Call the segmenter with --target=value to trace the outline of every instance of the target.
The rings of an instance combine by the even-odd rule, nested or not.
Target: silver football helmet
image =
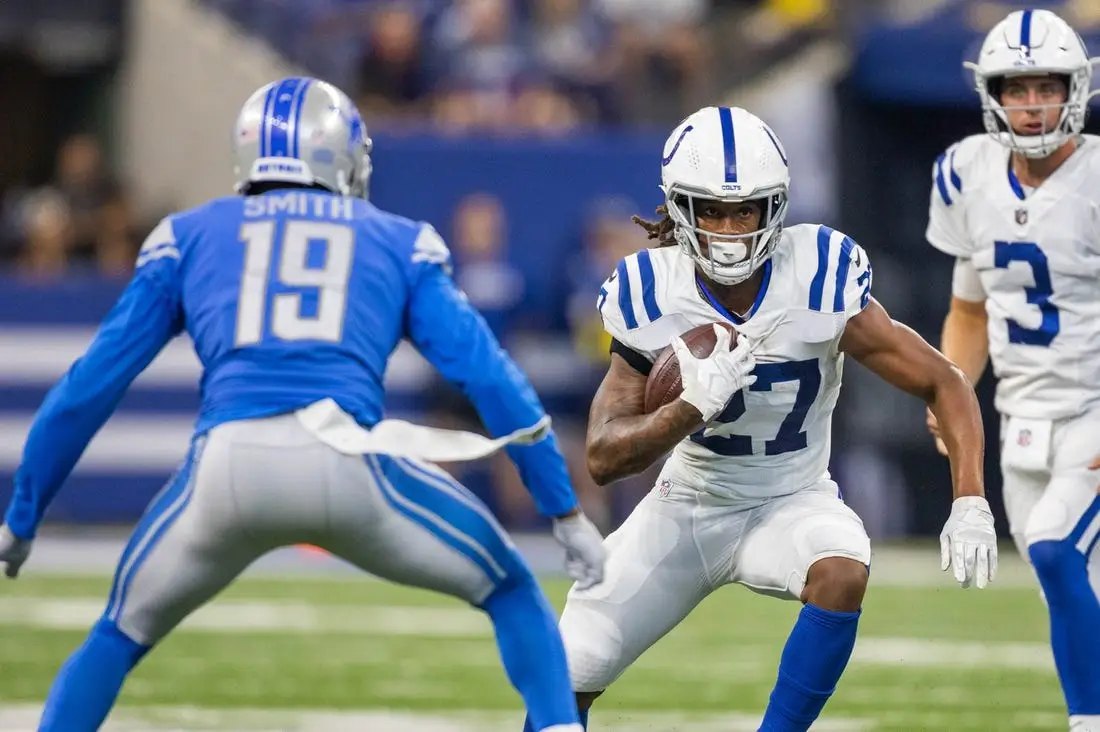
[[[370,155],[372,144],[361,116],[353,103],[341,90],[326,82],[308,77],[290,77],[264,86],[252,94],[242,107],[234,128],[233,147],[237,193],[246,194],[254,183],[278,182],[317,186],[342,195],[366,197],[371,169]]]

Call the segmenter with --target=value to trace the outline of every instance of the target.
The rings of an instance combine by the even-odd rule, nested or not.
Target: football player
[[[843,501],[828,471],[831,422],[846,353],[892,384],[926,401],[939,417],[951,459],[954,501],[942,535],[942,565],[964,586],[985,587],[996,572],[997,550],[993,519],[984,495],[982,468],[984,438],[976,396],[963,373],[909,328],[893,320],[871,295],[871,266],[866,252],[845,234],[822,225],[782,226],[788,207],[789,172],[786,154],[776,135],[763,121],[741,108],[707,107],[686,118],[666,140],[662,161],[663,218],[645,225],[658,246],[624,258],[604,285],[597,303],[612,341],[611,364],[591,406],[587,445],[588,466],[602,485],[643,470],[671,449],[655,488],[605,542],[609,553],[604,583],[597,587],[573,586],[560,622],[583,723],[589,706],[625,669],[718,587],[735,582],[757,592],[804,604],[782,654],[777,680],[760,728],[764,732],[807,731],[835,689],[853,649],[871,560],[870,542],[860,519]],[[670,344],[676,350],[684,393],[649,414],[644,410],[647,375],[655,358]],[[678,336],[688,329],[717,321],[731,324],[738,333],[734,349],[724,328],[711,355],[696,359]]]
[[[569,571],[585,587],[601,581],[604,553],[599,532],[581,513],[547,417],[531,387],[451,279],[449,250],[432,227],[379,210],[365,200],[372,147],[359,113],[343,92],[320,80],[291,77],[259,88],[244,104],[234,130],[237,194],[161,220],[140,250],[132,280],[85,353],[50,392],[31,427],[0,537],[0,560],[11,578],[17,574],[53,496],[133,380],[175,335],[187,332],[203,365],[201,409],[187,459],[144,514],[121,557],[104,614],[53,682],[39,729],[45,732],[84,732],[99,729],[132,668],[185,617],[212,598],[258,557],[280,546],[314,543],[376,576],[460,597],[487,613],[493,622],[504,666],[540,730],[579,731],[577,710],[552,609],[513,543],[479,500],[432,463],[484,456],[506,445],[542,513],[553,517],[554,535],[566,546]],[[471,399],[496,440],[383,419],[383,377],[390,354],[405,337]]]
[[[973,70],[987,133],[968,137],[949,148],[934,164],[927,239],[934,247],[955,257],[951,303],[942,334],[942,350],[976,383],[991,357],[997,382],[995,404],[1001,416],[1001,462],[1004,500],[1011,533],[1020,553],[1033,566],[1049,609],[1053,653],[1069,711],[1070,729],[1100,731],[1100,607],[1096,561],[1090,561],[1100,532],[1100,510],[1096,475],[1089,472],[1100,430],[1100,230],[1100,139],[1082,134],[1093,67],[1081,37],[1064,20],[1046,9],[1012,12],[987,34]],[[943,452],[942,422],[930,413],[928,423]]]

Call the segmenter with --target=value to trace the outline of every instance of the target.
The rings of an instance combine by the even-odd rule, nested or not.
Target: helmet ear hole
[[[999,76],[986,79],[986,86],[987,92],[991,98],[995,99],[999,103],[1001,103],[1001,96],[1004,86],[1004,77]]]

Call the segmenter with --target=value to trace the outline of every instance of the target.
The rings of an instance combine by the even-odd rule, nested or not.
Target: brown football
[[[679,397],[683,390],[679,365],[673,348],[670,344],[659,354],[652,367],[648,377],[645,393],[645,412],[650,413]],[[709,356],[716,344],[716,335],[712,323],[690,329],[681,336],[690,352],[699,359]],[[731,331],[730,349],[734,347],[737,341],[737,331],[728,323],[720,322],[716,324]]]

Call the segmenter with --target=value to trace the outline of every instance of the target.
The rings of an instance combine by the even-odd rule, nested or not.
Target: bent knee
[[[559,621],[559,628],[565,649],[573,688],[578,695],[578,704],[582,694],[590,696],[589,704],[612,683],[623,670],[623,639],[621,631],[611,618],[589,609],[579,609],[568,604]]]
[[[801,597],[804,603],[812,604],[823,609],[838,612],[855,612],[860,609],[867,587],[869,575],[867,566],[860,561],[844,557],[826,557],[815,562],[810,568],[807,575],[807,582]]]
[[[119,654],[128,661],[131,669],[150,651],[154,644],[144,641],[125,631],[116,623],[106,618],[101,618],[92,628],[89,634],[89,641],[96,638],[101,643],[106,643],[117,649]]]
[[[484,590],[484,598],[471,603],[476,607],[489,612],[496,606],[526,599],[534,601],[553,616],[553,610],[545,596],[536,578],[524,562],[520,561],[507,574],[503,579],[499,579],[494,583],[490,582]]]
[[[1094,506],[1100,499],[1097,495],[1094,474],[1082,475],[1083,470],[1059,475],[1052,479],[1043,495],[1029,513],[1023,527],[1024,542],[1029,547],[1040,542],[1060,541],[1079,536],[1089,531],[1089,525],[1095,518]]]

